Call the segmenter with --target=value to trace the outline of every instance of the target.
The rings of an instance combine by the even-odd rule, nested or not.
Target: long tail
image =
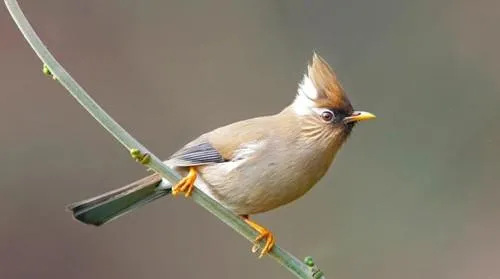
[[[96,197],[85,200],[69,205],[68,209],[72,211],[74,217],[78,220],[84,223],[99,226],[152,201],[169,194],[172,190],[168,188],[158,187],[162,181],[161,176],[157,174],[153,174],[123,187]]]

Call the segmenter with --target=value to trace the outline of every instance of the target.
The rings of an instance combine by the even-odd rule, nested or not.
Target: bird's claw
[[[259,258],[261,258],[265,255],[269,253],[273,247],[275,243],[274,236],[270,231],[267,231],[260,234],[260,235],[255,238],[253,247],[252,248],[252,252],[255,253],[259,250],[260,246],[260,241],[264,239],[266,241],[264,246],[261,250],[260,255],[259,253]]]
[[[247,218],[244,218],[245,222],[259,233],[259,234],[254,240],[254,244],[252,247],[251,252],[256,253],[259,249],[261,250],[260,255],[259,253],[259,258],[263,258],[262,257],[270,252],[274,246],[275,242],[275,239],[273,233],[267,229],[256,223],[252,221]],[[261,246],[261,240],[264,240],[265,238],[265,242],[264,246],[260,249]]]
[[[194,184],[196,180],[197,176],[197,175],[196,171],[194,167],[190,167],[189,173],[183,178],[173,187],[172,188],[172,195],[175,196],[180,192],[184,192],[185,193],[185,197],[190,197],[194,189]]]

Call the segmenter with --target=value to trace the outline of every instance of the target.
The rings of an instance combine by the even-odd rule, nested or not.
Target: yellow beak
[[[368,112],[360,111],[355,111],[349,116],[344,118],[344,123],[348,124],[346,123],[356,122],[368,120],[376,118],[376,116],[375,115]]]

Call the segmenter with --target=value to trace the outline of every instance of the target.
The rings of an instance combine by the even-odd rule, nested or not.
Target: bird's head
[[[340,144],[347,138],[355,124],[361,121],[368,120],[376,117],[372,114],[367,112],[354,110],[343,88],[337,78],[334,72],[325,60],[315,53],[314,53],[312,61],[308,66],[308,70],[299,86],[297,95],[291,107],[293,111],[301,120],[303,135],[311,139],[330,142],[335,142]]]

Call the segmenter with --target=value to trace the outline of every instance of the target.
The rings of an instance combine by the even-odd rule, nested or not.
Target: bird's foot
[[[194,167],[190,167],[188,175],[187,175],[183,178],[173,187],[172,188],[172,195],[175,196],[179,193],[184,192],[185,193],[185,197],[189,197],[194,189],[194,181],[195,183],[197,177],[197,173]]]
[[[264,247],[262,247],[259,257],[260,258],[269,253],[273,247],[275,243],[275,239],[273,233],[267,229],[256,223],[250,220],[247,216],[243,216],[245,222],[259,233],[259,235],[255,238],[254,242],[254,246],[252,248],[252,252],[254,253],[258,251],[260,247],[260,241],[264,239],[265,239],[265,243]]]

